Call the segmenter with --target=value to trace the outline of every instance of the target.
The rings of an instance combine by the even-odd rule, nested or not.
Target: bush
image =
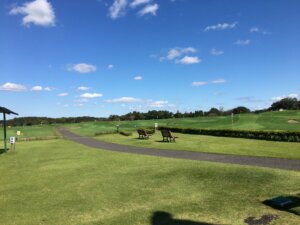
[[[300,142],[300,132],[280,131],[268,131],[246,130],[241,130],[219,129],[198,129],[186,128],[166,127],[160,127],[159,130],[167,129],[173,132],[188,134],[209,135],[212,136],[233,137],[242,138],[254,139],[267,140],[275,141],[296,142]]]

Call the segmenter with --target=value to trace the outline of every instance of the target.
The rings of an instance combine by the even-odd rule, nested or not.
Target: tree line
[[[222,108],[218,108],[220,109],[214,107],[207,111],[197,110],[193,112],[180,112],[178,111],[174,113],[166,110],[151,110],[147,112],[141,112],[135,111],[128,113],[124,115],[111,115],[107,118],[90,117],[86,116],[82,117],[64,117],[60,118],[38,117],[20,117],[12,119],[7,122],[8,126],[25,126],[47,124],[53,124],[72,123],[104,121],[135,120],[147,120],[158,119],[179,118],[198,117],[227,116],[233,114],[254,113],[258,113],[270,111],[287,110],[296,110],[300,109],[300,101],[297,100],[297,98],[285,98],[280,100],[273,103],[269,108],[261,110],[252,111],[248,108],[244,106],[240,106],[229,110],[225,110]]]

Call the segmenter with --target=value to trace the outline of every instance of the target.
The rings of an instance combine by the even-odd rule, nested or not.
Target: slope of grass
[[[235,138],[217,137],[200,135],[174,134],[175,136],[179,137],[175,143],[162,142],[162,135],[158,132],[146,140],[137,138],[138,136],[136,132],[131,136],[125,136],[118,134],[101,135],[96,137],[97,139],[109,142],[128,145],[143,147],[166,149],[183,150],[202,152],[217,153],[225,154],[244,155],[250,156],[271,157],[294,159],[300,159],[300,143],[278,142],[258,140]]]
[[[140,127],[144,128],[147,127],[154,127],[154,123],[158,123],[161,126],[192,128],[226,129],[257,130],[273,130],[296,131],[300,131],[300,111],[285,111],[281,112],[271,112],[259,114],[247,114],[235,115],[232,122],[231,116],[211,117],[184,118],[172,119],[150,120],[128,121],[97,122],[93,122],[73,124],[63,125],[76,133],[86,136],[94,136],[94,133],[114,131],[116,130],[116,125],[119,125],[119,129],[123,131],[133,131]],[[299,121],[299,123],[288,123],[289,120]]]
[[[65,140],[52,140],[48,141],[22,142],[18,144],[17,151],[0,155],[0,212],[1,224],[9,225],[38,224],[75,225],[79,224],[92,225],[100,224],[111,225],[119,224],[126,225],[152,225],[150,219],[155,211],[164,211],[170,213],[176,218],[213,224],[242,225],[245,218],[250,216],[259,217],[265,214],[275,214],[280,217],[271,225],[297,225],[300,217],[290,213],[275,210],[262,204],[264,200],[280,195],[298,195],[300,183],[300,173],[288,171],[239,166],[205,162],[180,160],[111,152],[92,149]]]
[[[8,127],[7,130],[7,137],[13,136],[17,137],[17,131],[20,131],[21,133],[20,138],[37,137],[47,137],[58,136],[59,134],[56,129],[55,126],[51,125],[35,125],[33,126],[26,126],[12,127]],[[0,139],[3,139],[3,132],[1,129],[0,134]]]

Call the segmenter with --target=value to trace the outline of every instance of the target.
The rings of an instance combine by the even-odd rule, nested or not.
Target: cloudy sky
[[[53,117],[86,115],[102,117],[112,114],[123,114],[133,110],[146,111],[153,109],[163,109],[175,111],[207,110],[212,107],[222,107],[226,109],[241,105],[256,109],[267,107],[275,101],[287,96],[298,98],[300,93],[300,12],[300,0],[204,0],[200,1],[192,0],[75,0],[71,1],[51,0],[2,0],[0,4],[0,105],[11,109],[23,116],[49,116]]]

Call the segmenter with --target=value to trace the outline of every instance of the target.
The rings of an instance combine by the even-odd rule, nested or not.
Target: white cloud
[[[217,56],[225,54],[224,53],[224,51],[213,48],[212,50],[211,48],[210,54],[214,56]]]
[[[113,69],[114,67],[114,65],[112,64],[110,64],[106,67],[109,69]]]
[[[226,83],[227,81],[223,79],[215,79],[217,80],[208,81],[210,82],[198,81],[192,82],[192,86],[202,86],[212,84],[219,84]]]
[[[31,91],[52,91],[53,89],[49,87],[45,87],[45,88],[41,86],[37,85],[38,86],[33,86],[31,89]]]
[[[78,63],[80,64],[75,64],[68,67],[69,72],[70,71],[74,71],[80,73],[86,73],[95,72],[97,70],[96,66],[90,64],[82,63]]]
[[[191,47],[182,48],[176,47],[178,48],[173,48],[169,50],[167,56],[165,57],[169,60],[172,60],[184,54],[191,53],[195,53],[198,51],[195,48]]]
[[[188,65],[189,64],[196,64],[201,62],[202,60],[200,58],[196,57],[188,56],[186,56],[178,60],[176,60],[176,63],[184,64]]]
[[[89,99],[94,98],[101,97],[104,95],[100,93],[85,93],[79,96],[82,98],[85,98]]]
[[[211,81],[211,83],[216,84],[222,83],[226,83],[227,81],[223,79],[218,79]]]
[[[63,97],[70,95],[67,93],[61,93],[59,94],[58,95],[58,96]]]
[[[212,25],[208,26],[204,29],[205,33],[206,31],[217,30],[223,30],[230,29],[234,29],[238,24],[239,23],[235,22],[231,24],[227,23]]]
[[[109,15],[112,19],[116,19],[124,15],[125,15],[126,11],[125,11],[127,4],[127,0],[115,0],[111,6],[110,5],[109,11]]]
[[[0,90],[3,91],[10,91],[17,92],[26,91],[26,87],[24,85],[18,84],[8,82],[0,86]]]
[[[238,40],[233,44],[244,46],[249,45],[251,42],[251,40],[247,39],[249,40]]]
[[[133,78],[135,79],[133,80],[142,80],[142,76],[137,76]]]
[[[23,25],[28,26],[32,23],[33,24],[46,27],[53,26],[55,26],[55,14],[52,6],[51,3],[46,0],[33,0],[35,1],[25,3],[21,6],[16,6],[11,9],[9,13],[11,15],[15,15],[19,14],[24,15],[22,22]]]
[[[149,107],[159,108],[164,107],[168,104],[168,101],[151,101],[146,105]]]
[[[196,81],[194,82],[192,82],[192,86],[203,86],[208,84],[208,82]]]
[[[251,28],[250,28],[249,32],[253,33],[258,32],[261,30],[257,27],[253,27]]]
[[[271,32],[263,30],[263,29],[257,27],[253,27],[249,29],[249,32],[252,33],[259,33],[264,35],[268,35],[273,34]]]
[[[31,88],[31,91],[42,91],[43,89],[43,87],[41,86],[35,86]]]
[[[151,4],[153,5],[148,5],[143,8],[143,9],[138,12],[138,15],[142,16],[148,14],[153,14],[151,15],[155,16],[158,9],[159,9],[159,5],[157,4]]]
[[[76,89],[79,91],[86,91],[91,89],[89,87],[81,86]]]
[[[130,7],[134,8],[141,5],[146,4],[151,2],[151,0],[134,0],[130,3]]]
[[[122,97],[120,98],[113,99],[109,100],[106,100],[106,102],[111,103],[133,103],[142,102],[142,100],[137,98],[129,97]]]
[[[44,90],[47,91],[52,91],[53,89],[49,87],[45,87]]]
[[[297,98],[298,99],[299,98],[299,94],[295,93],[291,93],[291,94],[283,96],[272,97],[271,100],[275,102],[278,101],[279,101],[285,98]]]

